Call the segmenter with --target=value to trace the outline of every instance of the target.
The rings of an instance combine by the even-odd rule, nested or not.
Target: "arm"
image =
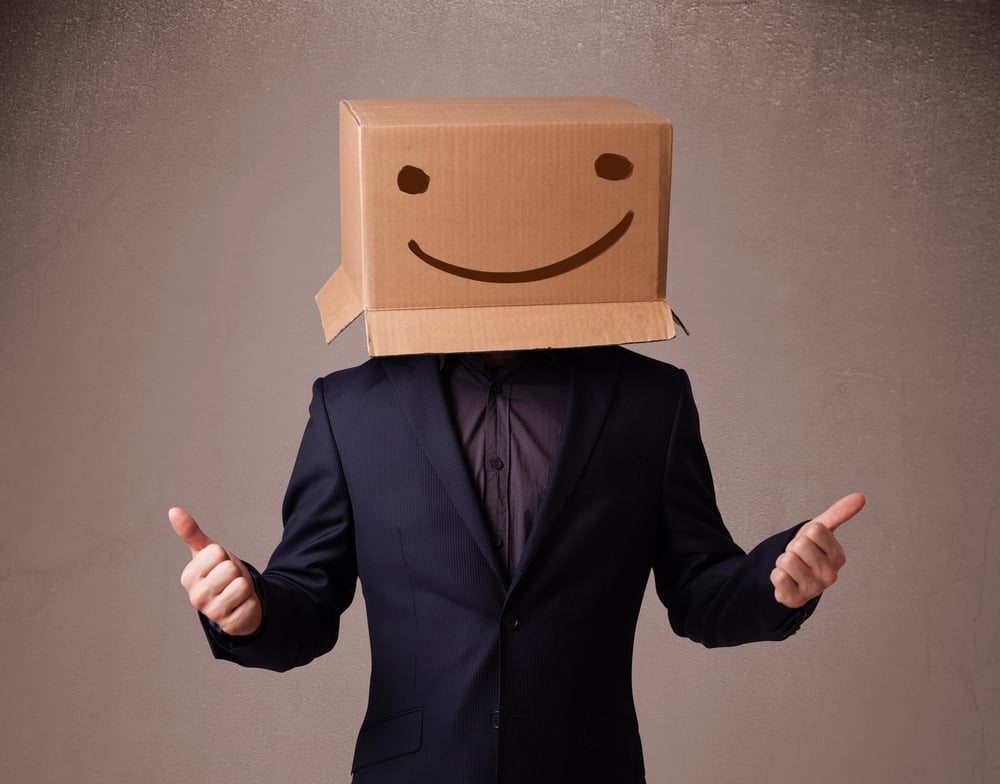
[[[350,605],[356,588],[357,576],[351,508],[336,445],[327,413],[322,379],[314,385],[310,413],[283,505],[284,533],[263,574],[234,558],[230,559],[244,569],[261,609],[261,619],[255,628],[228,626],[197,605],[214,656],[244,665],[282,671],[299,666],[330,650],[338,639],[340,614]]]
[[[661,524],[653,566],[658,596],[668,609],[671,625],[675,632],[710,647],[735,645],[754,641],[783,639],[794,633],[816,606],[818,593],[793,610],[777,602],[771,576],[778,558],[797,534],[797,527],[770,537],[746,554],[734,543],[719,514],[710,467],[700,436],[699,420],[687,376],[682,373],[677,405],[666,460],[661,497]]]

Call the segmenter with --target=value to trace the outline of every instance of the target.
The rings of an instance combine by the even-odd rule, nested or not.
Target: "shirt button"
[[[503,460],[498,457],[493,457],[489,462],[490,467],[496,470],[501,470],[504,466]]]
[[[498,549],[503,547],[504,545],[504,539],[501,537],[496,537],[494,541],[494,546]]]
[[[508,614],[502,617],[502,625],[508,630],[513,630],[517,628],[519,624],[519,620],[516,615]]]
[[[494,729],[499,729],[500,725],[500,711],[495,711],[491,714],[490,721],[491,727]]]

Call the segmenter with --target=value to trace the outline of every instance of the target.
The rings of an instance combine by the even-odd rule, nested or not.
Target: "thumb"
[[[196,522],[187,512],[180,508],[174,507],[168,511],[168,517],[174,531],[188,546],[193,556],[214,542],[200,528]]]
[[[832,531],[836,530],[840,525],[855,516],[864,507],[866,500],[863,494],[857,492],[848,495],[837,501],[821,514],[814,518],[814,522],[819,522]]]

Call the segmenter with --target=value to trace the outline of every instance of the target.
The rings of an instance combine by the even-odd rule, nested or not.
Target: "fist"
[[[799,608],[819,595],[836,581],[839,571],[846,562],[846,556],[834,533],[839,526],[856,515],[865,505],[865,497],[859,493],[854,493],[839,500],[823,513],[801,527],[778,559],[770,576],[775,598],[780,603],[791,608]]]
[[[260,627],[262,620],[262,607],[250,573],[241,561],[208,537],[200,528],[192,517],[183,510],[175,507],[169,510],[168,517],[173,529],[189,548],[192,558],[182,572],[181,583],[187,593],[192,606],[229,635],[244,636],[254,633]]]

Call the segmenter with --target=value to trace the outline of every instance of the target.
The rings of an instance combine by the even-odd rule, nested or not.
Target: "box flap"
[[[320,312],[326,342],[329,343],[364,310],[363,301],[357,292],[348,270],[342,265],[332,275],[315,296],[315,300]]]
[[[643,302],[609,303],[579,303],[543,305],[384,310],[368,310],[365,315],[369,354],[373,356],[403,354],[481,351],[486,344],[493,350],[514,350],[646,342],[671,339],[675,333],[670,308],[664,300]]]

